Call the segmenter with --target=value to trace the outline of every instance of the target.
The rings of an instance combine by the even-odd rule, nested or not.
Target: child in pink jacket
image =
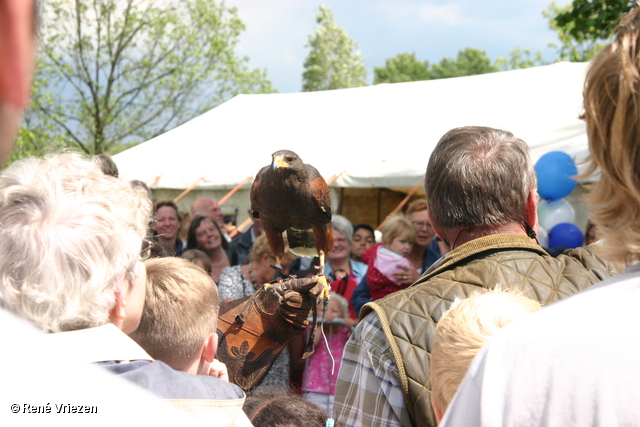
[[[407,257],[411,249],[417,233],[411,222],[402,216],[394,216],[382,227],[383,242],[372,247],[362,255],[362,261],[368,264],[366,278],[373,301],[405,287],[392,278],[392,274],[402,270],[398,269],[399,264],[408,268],[414,268]]]

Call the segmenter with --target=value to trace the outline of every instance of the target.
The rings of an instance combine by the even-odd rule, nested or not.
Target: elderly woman
[[[265,233],[254,240],[252,249],[248,257],[249,263],[244,265],[231,266],[222,270],[218,284],[219,298],[221,302],[243,298],[252,295],[273,278],[275,270],[270,266],[275,263],[275,258],[270,248]],[[265,387],[280,386],[289,387],[290,352],[286,346],[274,363],[258,390]],[[285,239],[285,255],[282,261],[282,273],[287,274],[290,263],[293,259]]]
[[[178,209],[175,203],[171,201],[161,201],[156,203],[154,214],[155,221],[153,226],[156,243],[161,247],[166,256],[180,256],[185,249],[184,242],[178,237],[182,221]]]
[[[358,282],[366,275],[367,265],[361,262],[351,259],[351,242],[353,235],[353,226],[349,220],[343,216],[334,214],[332,219],[334,242],[333,250],[327,256],[327,260],[325,263],[325,274],[333,280],[342,278],[346,275],[353,275]]]
[[[425,199],[416,199],[407,207],[406,216],[409,218],[416,230],[416,237],[410,253],[408,257],[413,266],[413,269],[405,270],[399,272],[394,275],[394,279],[405,285],[409,285],[415,282],[420,276],[425,271],[442,256],[449,252],[449,249],[443,241],[436,237],[427,212],[427,203]]]
[[[187,244],[187,249],[198,249],[206,253],[211,261],[211,276],[217,284],[218,283],[221,271],[230,265],[227,250],[229,244],[224,237],[217,223],[212,218],[200,216],[194,219],[191,224],[189,230]]]
[[[327,259],[325,263],[325,273],[331,282],[332,290],[340,294],[350,302],[350,311],[352,319],[356,319],[356,314],[351,304],[351,298],[353,291],[361,280],[365,277],[367,270],[367,265],[351,258],[351,241],[353,234],[353,227],[350,221],[342,215],[333,215],[332,219],[334,242],[333,250],[327,255]]]

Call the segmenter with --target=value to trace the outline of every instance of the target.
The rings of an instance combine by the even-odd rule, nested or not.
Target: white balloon
[[[539,225],[538,228],[537,239],[539,244],[544,248],[548,248],[548,233],[545,228]]]
[[[572,205],[565,199],[561,199],[556,201],[552,201],[542,200],[538,205],[538,216],[540,225],[547,230],[551,230],[556,225],[560,223],[574,223],[575,219],[575,211]]]

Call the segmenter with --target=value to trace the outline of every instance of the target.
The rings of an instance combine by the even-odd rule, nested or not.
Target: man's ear
[[[113,307],[109,312],[109,321],[120,329],[122,329],[126,315],[126,308],[129,285],[128,281],[126,279],[124,271],[123,271],[114,290],[115,298],[115,303]]]
[[[538,200],[537,189],[532,189],[529,193],[527,198],[526,211],[526,219],[536,233],[537,235],[539,226],[538,223],[538,217],[537,212]]]
[[[439,238],[444,241],[447,242],[447,241],[444,234],[439,228],[437,228],[432,218],[432,216],[429,208],[427,208],[427,211],[428,217],[434,231]]]
[[[115,303],[114,307],[110,310],[109,315],[110,322],[117,326],[121,330],[126,314],[126,309],[125,311],[126,303],[126,297],[122,291],[122,286],[118,286],[115,291]]]
[[[217,351],[218,341],[218,337],[217,332],[211,332],[205,343],[203,347],[202,356],[206,361],[206,362],[211,363],[215,357]]]

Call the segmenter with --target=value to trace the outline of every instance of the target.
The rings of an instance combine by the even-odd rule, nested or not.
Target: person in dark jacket
[[[247,258],[251,251],[254,241],[262,234],[264,230],[260,219],[250,216],[253,222],[252,226],[248,230],[233,238],[228,251],[230,263],[231,266],[248,264]]]

